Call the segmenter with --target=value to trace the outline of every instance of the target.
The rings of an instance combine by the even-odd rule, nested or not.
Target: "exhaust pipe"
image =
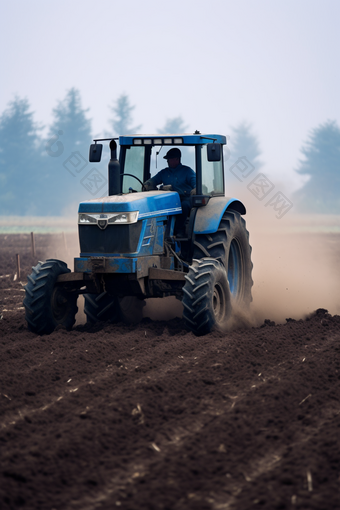
[[[108,194],[109,196],[113,195],[117,195],[121,193],[121,188],[120,165],[117,159],[117,145],[115,140],[111,140],[109,145],[111,153],[111,157],[108,166]]]

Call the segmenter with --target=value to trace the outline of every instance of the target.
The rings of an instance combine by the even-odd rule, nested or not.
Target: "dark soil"
[[[340,316],[332,316],[320,308],[304,320],[287,320],[286,324],[276,325],[269,319],[260,327],[235,330],[226,334],[216,333],[199,338],[186,331],[180,318],[166,322],[144,319],[137,327],[104,324],[93,327],[78,325],[70,332],[60,329],[48,336],[37,336],[27,330],[22,303],[27,272],[31,273],[31,265],[44,258],[49,236],[41,236],[37,257],[31,257],[28,235],[0,236],[0,314],[0,509],[50,509],[181,509],[340,509]],[[22,276],[14,281],[15,253],[21,253]]]

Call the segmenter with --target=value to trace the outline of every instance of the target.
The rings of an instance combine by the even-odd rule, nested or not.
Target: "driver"
[[[196,186],[196,174],[190,167],[186,166],[181,163],[181,151],[177,148],[171,148],[164,157],[167,161],[168,167],[161,170],[153,177],[147,180],[144,184],[145,189],[148,191],[156,188],[157,185],[162,184],[165,186],[171,186],[170,190],[177,191],[180,197],[182,209],[182,214],[177,217],[175,228],[175,233],[177,237],[185,237],[185,222],[189,214],[191,207],[190,195]]]

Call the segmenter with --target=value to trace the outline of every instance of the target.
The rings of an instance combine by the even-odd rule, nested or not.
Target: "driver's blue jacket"
[[[154,177],[150,178],[147,182],[151,182],[155,186],[160,184],[167,185],[172,185],[172,189],[178,192],[181,199],[186,197],[190,197],[190,193],[192,189],[196,187],[196,174],[190,167],[180,164],[173,168],[168,167],[158,172]]]

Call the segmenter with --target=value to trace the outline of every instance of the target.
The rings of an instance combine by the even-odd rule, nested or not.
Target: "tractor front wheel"
[[[52,333],[57,326],[60,325],[70,330],[75,322],[75,316],[77,312],[77,294],[69,292],[56,283],[59,275],[70,272],[65,263],[55,259],[49,259],[44,262],[39,262],[37,266],[32,267],[33,272],[28,277],[28,282],[25,288],[25,298],[23,303],[25,308],[25,317],[28,324],[28,328],[33,332],[41,335]]]

